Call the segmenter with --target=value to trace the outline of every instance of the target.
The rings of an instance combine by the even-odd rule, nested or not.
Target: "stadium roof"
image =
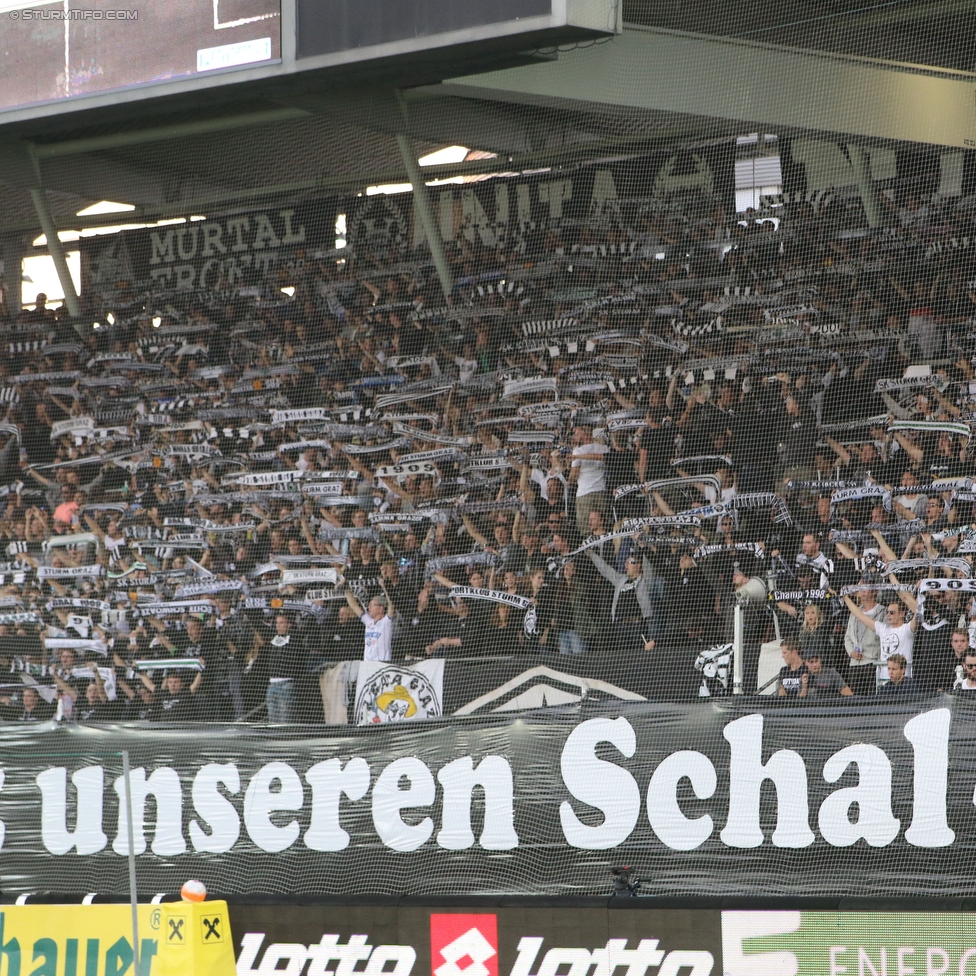
[[[856,5],[850,0],[775,0],[734,5],[627,0],[622,13],[629,26],[620,37],[584,50],[536,51],[507,58],[501,70],[471,74],[485,64],[449,65],[458,75],[441,84],[418,69],[406,89],[408,129],[418,156],[452,143],[498,154],[499,159],[456,163],[424,170],[431,179],[502,169],[511,170],[571,164],[581,158],[734,137],[769,124],[771,132],[832,132],[874,143],[901,139],[963,147],[976,137],[969,46],[976,6],[957,0]],[[28,190],[44,186],[59,229],[118,223],[117,215],[78,219],[76,212],[99,199],[122,200],[137,206],[126,220],[152,220],[339,191],[360,191],[370,184],[408,181],[396,139],[405,124],[390,83],[368,86],[361,76],[351,87],[333,74],[303,85],[270,83],[167,96],[151,101],[6,125],[0,149],[0,204],[5,232],[37,232],[37,216]],[[836,94],[847,86],[849,99],[856,104],[840,104]]]
[[[774,0],[732,4],[695,0],[678,4],[667,0],[623,0],[624,21],[629,23],[767,43],[795,48],[971,71],[975,63],[971,39],[976,31],[976,6],[968,0]]]

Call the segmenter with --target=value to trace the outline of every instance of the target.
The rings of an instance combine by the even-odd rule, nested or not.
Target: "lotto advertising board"
[[[458,909],[413,906],[301,905],[233,905],[230,914],[236,945],[238,975],[282,973],[297,976],[331,973],[341,976],[364,973],[370,976],[591,976],[644,976],[649,972],[671,976],[722,976],[720,912],[643,909],[632,899],[633,911],[600,907],[510,907]]]
[[[302,906],[232,905],[231,919],[236,941],[238,975],[284,973],[288,976],[313,976],[318,973],[412,976],[749,976],[972,976],[976,973],[976,916],[962,913],[829,912],[648,909],[637,899],[617,899],[611,907],[512,907],[459,909],[341,905]]]

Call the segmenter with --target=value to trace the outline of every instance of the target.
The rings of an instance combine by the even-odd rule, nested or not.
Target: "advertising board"
[[[598,907],[574,907],[568,904],[445,908],[413,906],[327,905],[233,905],[230,914],[236,941],[238,976],[284,973],[288,976],[313,976],[317,973],[423,976],[642,976],[654,971],[659,976],[943,976],[972,976],[976,971],[976,918],[972,914],[859,911],[725,910],[645,908],[641,898],[617,899]]]
[[[969,976],[976,972],[976,916],[968,913],[902,913],[867,911],[833,912],[771,911],[725,911],[722,915],[724,972],[728,976],[876,976]]]
[[[233,940],[226,902],[217,901],[189,903],[180,901],[161,904],[139,904],[137,914],[139,952],[133,952],[133,913],[129,904],[7,905],[0,908],[0,970],[7,976],[55,976],[62,973],[66,976],[125,976],[136,971],[139,976],[183,976],[188,973],[210,976],[232,976],[234,969]]]
[[[237,943],[237,975],[281,973],[303,976],[332,971],[340,976],[362,971],[373,976],[546,976],[612,976],[617,967],[625,967],[617,976],[644,976],[651,967],[661,976],[721,976],[721,936],[719,911],[641,910],[611,910],[606,907],[505,907],[448,909],[442,907],[347,905],[233,905],[230,919]]]

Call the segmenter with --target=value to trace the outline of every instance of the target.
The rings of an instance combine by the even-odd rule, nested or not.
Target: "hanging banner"
[[[120,801],[121,753],[131,752],[137,874],[144,890],[175,891],[188,877],[199,877],[213,890],[280,892],[411,894],[482,892],[590,894],[604,890],[609,866],[628,863],[662,895],[925,896],[969,896],[976,857],[972,806],[976,776],[971,757],[976,711],[966,700],[944,696],[871,703],[764,705],[718,700],[702,705],[612,701],[510,715],[483,712],[449,722],[418,719],[437,697],[437,669],[375,663],[375,673],[360,680],[356,698],[371,685],[364,712],[417,709],[410,722],[374,721],[374,729],[296,728],[293,735],[254,727],[207,725],[205,734],[160,726],[0,726],[4,765],[0,812],[4,833],[0,884],[5,894],[46,890],[126,892],[125,810]],[[546,871],[537,871],[539,851],[545,850]]]
[[[155,290],[208,291],[247,284],[255,278],[273,278],[285,267],[302,259],[296,253],[334,242],[335,201],[314,200],[295,208],[263,210],[179,225],[125,231],[110,237],[84,239],[79,243],[92,270],[85,283],[98,292],[103,284],[113,287],[119,277],[151,285]],[[126,274],[119,274],[120,259],[124,263]]]
[[[378,661],[363,661],[359,665],[356,693],[355,716],[357,725],[371,725],[402,722],[409,720],[439,717],[442,713],[444,668],[444,659],[435,659],[406,667]]]
[[[466,241],[493,248],[504,242],[520,241],[533,230],[585,223],[597,228],[633,225],[639,213],[651,210],[684,209],[706,213],[719,204],[731,213],[735,210],[734,185],[735,143],[725,142],[713,146],[659,152],[615,162],[579,166],[572,174],[525,176],[509,179],[496,178],[472,185],[439,187],[435,190],[441,237],[447,241]],[[351,246],[402,252],[425,242],[423,227],[414,210],[411,193],[397,196],[379,195],[348,200],[348,238]],[[598,245],[580,259],[598,262],[629,262],[637,258],[638,250],[627,245]],[[480,287],[479,293],[507,294],[508,283],[487,282]]]

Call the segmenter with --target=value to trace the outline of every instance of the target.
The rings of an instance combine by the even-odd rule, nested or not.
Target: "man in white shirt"
[[[453,357],[454,362],[459,369],[459,377],[462,384],[466,383],[474,376],[478,369],[478,362],[474,355],[474,345],[469,343],[463,347],[463,355]]]
[[[346,592],[347,603],[365,626],[364,643],[364,660],[388,662],[392,660],[392,645],[393,623],[387,612],[387,600],[385,596],[376,596],[371,599],[365,612],[352,592],[347,587]]]
[[[889,677],[886,662],[892,654],[901,654],[907,662],[906,676],[911,678],[911,665],[914,640],[919,621],[917,612],[910,623],[905,623],[906,605],[895,599],[889,602],[887,609],[887,621],[874,620],[855,605],[849,596],[845,596],[844,600],[853,616],[876,633],[880,641],[880,652],[876,675],[878,682],[887,681]],[[912,609],[916,609],[914,598],[904,592],[902,596]]]
[[[591,427],[575,427],[573,435],[572,466],[569,480],[576,483],[576,517],[577,529],[584,538],[588,533],[589,512],[597,510],[604,514],[607,509],[607,501],[605,467],[605,457],[609,452],[609,447],[593,440]]]

